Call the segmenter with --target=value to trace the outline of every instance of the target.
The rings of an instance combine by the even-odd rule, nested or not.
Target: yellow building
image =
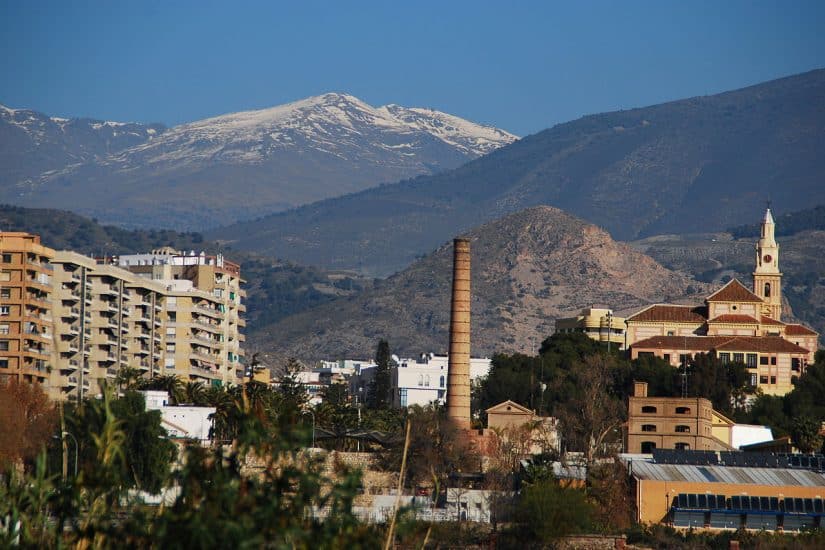
[[[647,396],[647,382],[635,382],[634,387],[634,395],[629,398],[628,407],[628,419],[625,429],[625,452],[649,454],[656,449],[698,450],[730,450],[730,437],[723,432],[713,433],[720,416],[713,410],[711,402],[703,398],[654,397]],[[720,439],[718,435],[726,437],[727,441]]]
[[[53,250],[41,245],[39,236],[17,232],[2,232],[0,236],[0,383],[13,379],[18,381],[37,382],[48,386],[53,343],[52,302],[52,268],[49,262],[54,254]]]
[[[239,266],[218,256],[195,255],[163,250],[144,255],[125,256],[113,261],[95,259],[69,251],[56,252],[41,245],[38,236],[21,233],[0,233],[0,380],[12,378],[44,384],[52,400],[76,400],[101,394],[101,381],[113,382],[125,367],[137,369],[146,377],[174,374],[186,380],[215,384],[237,383],[243,380],[243,295]]]
[[[191,380],[224,384],[241,380],[244,374],[242,365],[244,336],[241,331],[245,324],[242,313],[247,309],[242,302],[245,292],[241,287],[240,267],[220,256],[191,253],[187,254],[167,248],[146,254],[121,256],[115,260],[118,266],[132,273],[161,285],[166,289],[165,346],[164,372],[177,374]]]
[[[582,333],[595,340],[604,343],[610,342],[621,347],[625,344],[625,318],[614,316],[611,309],[591,307],[584,309],[575,317],[557,319],[555,332],[559,334],[572,333]]]
[[[781,282],[782,274],[779,270],[779,247],[774,238],[775,224],[769,208],[762,222],[761,237],[756,246],[756,265],[754,273],[754,287],[751,291],[735,278],[708,297],[703,305],[694,306],[686,305],[656,304],[646,307],[626,320],[626,339],[632,358],[647,354],[655,355],[678,367],[697,353],[712,353],[722,361],[744,363],[750,370],[752,383],[768,394],[783,395],[791,390],[793,378],[799,376],[813,360],[818,344],[818,333],[803,325],[782,322]]]

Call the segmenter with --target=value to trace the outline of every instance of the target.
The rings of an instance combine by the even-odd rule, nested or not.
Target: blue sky
[[[689,96],[710,94],[825,66],[825,1],[605,2],[498,2],[474,1],[294,2],[74,1],[0,0],[0,103],[39,110],[54,115],[174,124],[233,111],[266,107],[329,91],[347,91],[374,105],[390,103],[435,108],[524,135],[590,113],[641,106]]]

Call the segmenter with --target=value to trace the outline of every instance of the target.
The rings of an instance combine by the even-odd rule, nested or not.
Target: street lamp
[[[60,436],[55,435],[52,439],[60,440],[62,441],[66,436],[70,437],[73,441],[75,445],[75,457],[74,472],[74,476],[77,477],[78,471],[78,467],[79,447],[78,443],[75,437],[71,433],[66,431],[62,431]]]
[[[312,423],[312,448],[315,448],[315,416],[313,411],[309,410],[305,410],[300,414],[304,415],[305,414],[309,414],[311,415]]]

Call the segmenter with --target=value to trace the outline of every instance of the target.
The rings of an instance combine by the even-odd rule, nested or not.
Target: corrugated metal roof
[[[710,465],[701,466],[689,465],[657,464],[643,460],[631,461],[633,475],[638,479],[644,480],[675,481],[683,482],[745,484],[775,486],[820,486],[825,487],[825,474],[806,470],[771,468],[752,468]]]

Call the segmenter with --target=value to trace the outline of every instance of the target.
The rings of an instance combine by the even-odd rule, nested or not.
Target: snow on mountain
[[[394,105],[376,108],[351,95],[338,93],[327,93],[271,108],[227,114],[176,126],[158,138],[123,153],[113,161],[130,165],[182,161],[188,164],[206,160],[220,160],[239,163],[262,162],[277,150],[312,149],[358,163],[364,154],[374,158],[375,152],[369,153],[367,149],[376,148],[392,154],[413,157],[426,141],[434,138],[472,159],[516,140],[516,136],[498,129],[479,125],[448,114],[426,109],[408,109]],[[395,163],[392,159],[384,158],[385,162]]]
[[[376,186],[456,167],[518,139],[514,135],[437,111],[396,106],[374,107],[349,94],[329,93],[270,108],[232,113],[165,128],[97,120],[53,118],[30,111],[7,109],[1,110],[0,139],[0,147],[6,138],[14,145],[0,151],[13,159],[10,164],[25,165],[26,170],[0,172],[11,185],[0,186],[0,200],[32,207],[61,207],[90,215],[108,223],[201,230]],[[43,152],[51,146],[62,151],[37,163],[19,162],[25,151]],[[120,145],[125,136],[132,140],[125,146]]]
[[[504,145],[514,142],[518,137],[503,130],[489,126],[480,125],[450,114],[431,109],[417,108],[407,108],[392,104],[379,108],[395,118],[402,121],[409,126],[425,131],[449,144],[472,155],[484,155]]]

